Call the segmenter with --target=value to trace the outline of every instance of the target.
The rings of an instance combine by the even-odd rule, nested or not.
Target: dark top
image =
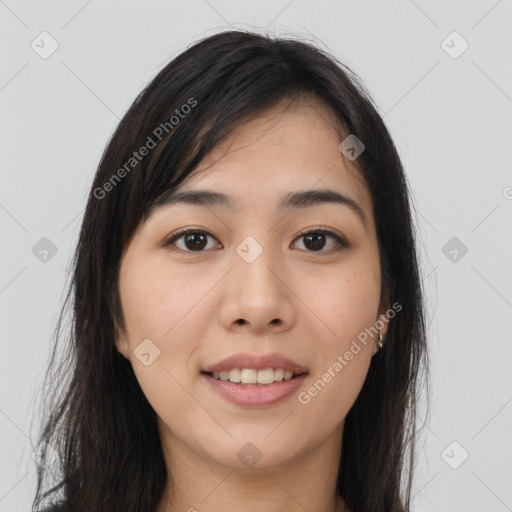
[[[43,509],[40,511],[37,512],[61,512],[62,508],[62,504],[58,503],[60,504],[55,504],[50,506],[50,507]]]

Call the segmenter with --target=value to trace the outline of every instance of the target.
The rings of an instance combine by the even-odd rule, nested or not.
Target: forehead
[[[230,207],[254,209],[283,207],[283,197],[293,191],[331,190],[351,199],[365,214],[369,222],[372,218],[372,205],[366,183],[357,167],[342,156],[338,145],[348,133],[332,111],[320,101],[306,97],[298,100],[284,100],[240,124],[219,144],[208,154],[198,166],[182,183],[177,191],[210,190],[223,193],[233,198]]]

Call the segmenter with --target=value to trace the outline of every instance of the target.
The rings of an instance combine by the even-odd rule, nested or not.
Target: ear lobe
[[[129,343],[124,333],[118,328],[116,328],[115,340],[115,344],[117,351],[127,359],[130,360],[130,352]]]
[[[378,353],[381,349],[379,348],[380,334],[382,334],[383,338],[383,345],[388,330],[389,324],[390,319],[388,318],[387,311],[391,308],[387,305],[387,301],[383,301],[379,308],[378,315],[375,322],[375,328],[378,329],[378,333],[375,336],[371,355],[373,356]]]
[[[384,302],[379,309],[378,316],[375,322],[379,321],[379,325],[384,325],[378,331],[382,333],[383,337],[385,337],[388,330],[390,318],[389,319],[387,313],[390,308],[386,301]],[[377,337],[378,339],[378,334]]]

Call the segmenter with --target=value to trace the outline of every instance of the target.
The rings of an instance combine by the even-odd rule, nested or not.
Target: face
[[[197,197],[160,206],[136,231],[121,261],[119,288],[126,329],[117,335],[116,348],[130,361],[141,388],[157,414],[163,444],[217,465],[233,468],[249,467],[249,456],[257,457],[259,469],[291,464],[332,439],[341,440],[344,419],[359,394],[377,346],[377,337],[360,335],[373,326],[385,309],[380,303],[380,264],[371,200],[366,185],[352,163],[342,157],[334,117],[327,108],[311,99],[295,103],[283,102],[241,126],[219,145],[183,183],[180,192],[208,191],[229,196],[231,203]],[[321,191],[333,192],[345,197],[341,202],[310,194]],[[289,198],[299,190],[307,193],[301,202]]]

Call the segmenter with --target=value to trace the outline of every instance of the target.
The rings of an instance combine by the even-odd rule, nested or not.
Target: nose
[[[250,238],[239,245],[233,255],[233,267],[224,284],[224,298],[221,309],[221,320],[225,328],[229,330],[248,330],[256,334],[272,334],[290,329],[296,319],[296,312],[293,289],[290,285],[291,279],[283,261],[279,259],[277,254],[260,246],[255,240]]]

